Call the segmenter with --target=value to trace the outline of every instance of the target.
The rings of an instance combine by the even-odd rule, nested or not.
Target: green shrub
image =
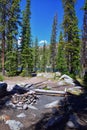
[[[0,76],[0,81],[3,81],[4,79],[4,78],[1,74]]]

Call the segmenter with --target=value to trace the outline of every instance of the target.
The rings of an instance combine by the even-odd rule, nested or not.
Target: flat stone
[[[28,108],[36,110],[38,110],[35,106],[29,105],[28,104]]]
[[[7,119],[6,124],[8,124],[11,130],[20,130],[23,126],[23,124],[21,122],[13,120],[8,120]]]
[[[23,113],[20,114],[16,116],[19,118],[22,118],[27,116]]]
[[[44,107],[46,108],[50,108],[58,106],[59,100],[55,100],[57,101],[54,101],[50,103],[45,105]]]

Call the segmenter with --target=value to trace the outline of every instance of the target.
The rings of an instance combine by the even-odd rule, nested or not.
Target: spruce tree
[[[87,0],[85,0],[85,3],[83,8],[84,12],[83,26],[83,30],[82,39],[82,72],[83,70],[82,74],[83,72],[84,82],[87,83]]]
[[[60,33],[58,46],[57,59],[57,67],[58,71],[63,72],[61,73],[66,73],[67,72],[67,68],[65,54],[65,44],[63,39],[63,35],[61,31]]]
[[[2,70],[2,74],[5,75],[5,50],[6,38],[5,33],[6,35],[6,30],[7,20],[6,19],[7,15],[6,17],[7,11],[7,0],[3,0],[5,1],[1,0],[0,3],[0,35],[2,40],[1,41],[1,50],[2,48],[1,57]]]
[[[30,74],[33,69],[33,57],[32,50],[33,52],[32,47],[31,34],[30,19],[31,12],[30,11],[30,0],[27,0],[26,3],[26,7],[24,11],[23,12],[23,16],[22,31],[22,37],[21,35],[22,39],[21,46],[22,46],[21,51],[22,55],[22,59],[23,73],[25,76],[28,75],[26,76],[30,75]]]
[[[46,56],[47,58],[46,53],[46,43],[44,41],[43,49],[42,62],[42,72],[45,72],[46,66],[46,61],[47,63]]]
[[[2,41],[1,44],[2,52],[1,56],[2,54],[2,72],[4,76],[5,74],[5,64],[6,64],[11,61],[7,61],[7,55],[11,56],[9,55],[11,55],[13,50],[12,49],[14,45],[13,46],[17,33],[18,26],[19,20],[18,22],[19,12],[20,14],[19,9],[19,4],[20,0],[14,0],[16,1],[12,0],[13,1],[7,0],[1,0],[0,3],[0,33]],[[6,65],[7,67],[6,69],[9,67]],[[12,66],[13,61],[11,64]],[[7,70],[10,71],[12,70]]]
[[[74,76],[79,73],[80,69],[80,43],[79,36],[78,21],[76,15],[75,8],[75,4],[76,0],[62,0],[63,4],[64,12],[64,17],[63,26],[64,30],[65,42],[66,46],[65,44],[65,49],[67,62],[67,66],[69,73],[74,75]]]
[[[17,70],[18,66],[18,62],[17,57],[18,57],[17,52],[17,40],[18,28],[21,23],[20,20],[20,10],[19,3],[20,5],[20,0],[12,0],[10,3],[10,8],[9,12],[10,16],[8,17],[7,28],[7,36],[6,34],[7,40],[6,55],[5,67],[8,68],[8,75],[11,76],[16,75]],[[11,64],[10,66],[8,65]]]
[[[36,38],[35,41],[34,54],[34,66],[35,72],[38,68],[39,64],[39,49],[38,42],[38,38]]]
[[[51,38],[50,49],[50,61],[52,68],[53,73],[54,72],[56,68],[56,45],[57,41],[56,43],[57,31],[57,13],[54,17],[53,21],[52,30]]]

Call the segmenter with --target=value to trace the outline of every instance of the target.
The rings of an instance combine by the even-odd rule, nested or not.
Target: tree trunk
[[[2,53],[1,57],[2,61],[2,74],[5,75],[5,65],[4,67],[5,63],[5,31],[3,31],[2,36]]]

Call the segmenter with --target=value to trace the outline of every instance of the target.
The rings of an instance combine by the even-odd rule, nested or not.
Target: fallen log
[[[64,91],[57,91],[49,90],[39,89],[35,89],[33,90],[37,93],[35,94],[40,94],[53,95],[58,95],[65,96],[66,92]]]

